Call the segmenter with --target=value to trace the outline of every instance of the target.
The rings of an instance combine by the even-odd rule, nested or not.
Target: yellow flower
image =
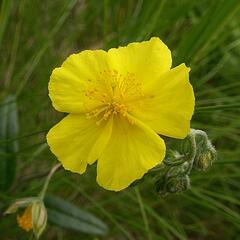
[[[55,108],[59,111],[70,113],[66,117],[51,129],[46,137],[51,150],[63,164],[64,168],[77,173],[84,173],[88,164],[93,164],[98,158],[97,171],[97,182],[103,187],[109,190],[119,191],[127,187],[134,181],[141,178],[149,170],[161,162],[165,156],[165,143],[159,134],[175,138],[183,138],[188,134],[190,127],[190,122],[194,109],[194,95],[192,87],[189,81],[189,69],[183,64],[171,69],[171,53],[167,46],[158,38],[154,37],[147,41],[129,44],[125,47],[113,48],[108,51],[98,50],[89,50],[74,54],[67,58],[60,68],[56,68],[52,73],[49,84],[49,95]]]

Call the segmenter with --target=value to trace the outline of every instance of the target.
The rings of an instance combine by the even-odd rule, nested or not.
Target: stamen
[[[140,101],[144,96],[142,89],[142,84],[136,79],[135,74],[127,72],[125,75],[119,73],[115,70],[105,70],[100,72],[97,79],[93,80],[88,79],[88,87],[85,89],[84,94],[86,98],[85,105],[87,111],[86,118],[96,118],[96,124],[99,125],[104,121],[108,120],[112,115],[120,115],[124,117],[133,125],[133,120],[129,116],[129,112],[135,107],[139,106],[139,104],[135,104],[136,101]]]

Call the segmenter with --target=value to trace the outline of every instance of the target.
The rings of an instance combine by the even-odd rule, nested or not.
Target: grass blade
[[[240,2],[237,0],[230,0],[228,1],[222,0],[218,1],[214,1],[212,5],[208,9],[206,13],[200,20],[196,26],[193,26],[191,30],[184,36],[179,45],[178,48],[177,58],[175,59],[177,64],[181,63],[183,61],[190,63],[197,62],[201,58],[201,54],[206,50],[209,51],[211,42],[219,36],[219,34],[239,8],[240,6]]]
[[[1,157],[0,165],[1,163],[0,172],[1,170],[0,179],[1,177],[0,185],[1,189],[7,190],[12,184],[15,178],[16,166],[16,160],[17,158],[15,153],[18,152],[19,147],[17,140],[13,141],[8,141],[6,140],[15,138],[18,134],[18,128],[19,130],[18,121],[18,114],[17,109],[16,96],[10,95],[3,100],[4,106],[0,108],[0,117],[1,115],[0,124],[0,140],[6,141],[0,145],[0,159]]]

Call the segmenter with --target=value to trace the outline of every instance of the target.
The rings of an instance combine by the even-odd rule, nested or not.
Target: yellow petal
[[[134,124],[131,124],[125,117],[116,117],[113,122],[112,135],[109,142],[98,161],[97,170],[97,180],[99,184],[106,189],[115,191],[119,191],[127,187],[136,180],[141,178],[147,171],[155,166],[162,161],[165,155],[165,144],[163,140],[147,126],[133,118]]]
[[[52,128],[47,135],[47,141],[49,146],[51,150],[57,157],[62,164],[63,164],[64,168],[73,172],[82,173],[86,171],[87,164],[92,164],[98,159],[109,140],[111,134],[112,126],[112,120],[107,121],[98,126],[97,125],[95,119],[87,119],[84,114],[74,115],[75,114],[70,114]]]
[[[108,69],[107,54],[104,50],[94,50],[96,51],[87,50],[81,52],[77,54],[73,54],[69,56],[60,68],[54,69],[50,78],[49,87],[49,95],[56,110],[63,112],[72,113],[81,113],[85,112],[84,101],[84,90],[89,80],[97,80],[99,73],[104,70]]]
[[[33,226],[32,219],[32,205],[29,205],[24,211],[22,215],[21,216],[17,215],[17,221],[19,226],[23,229],[28,232],[29,231],[31,230]]]
[[[190,127],[190,121],[193,115],[195,102],[193,89],[189,81],[189,73],[190,69],[185,66],[185,64],[181,64],[168,72],[162,75],[158,80],[151,83],[145,87],[145,92],[151,96],[150,98],[145,98],[142,102],[141,108],[132,113],[136,117],[152,128],[156,132],[163,135],[175,138],[184,138],[188,134]]]
[[[126,74],[127,72],[135,74],[137,79],[141,82],[149,82],[156,78],[161,74],[167,71],[171,68],[172,61],[171,56],[171,52],[165,44],[157,37],[152,37],[149,41],[137,42],[131,43],[125,47],[113,48],[108,51],[109,57],[111,62],[111,66],[122,74]]]

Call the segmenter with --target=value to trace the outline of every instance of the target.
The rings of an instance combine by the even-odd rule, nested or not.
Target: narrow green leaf
[[[12,2],[11,0],[4,0],[1,2],[0,17],[0,44],[1,46],[1,42],[6,28],[9,17],[10,12],[11,8]]]
[[[78,208],[78,207],[67,201],[55,196],[47,196],[44,201],[48,211],[48,217],[49,221],[61,227],[78,231],[85,233],[97,235],[105,235],[108,231],[107,225],[92,214],[84,210]]]
[[[10,187],[13,182],[15,178],[16,166],[16,161],[17,157],[16,152],[18,151],[19,147],[17,140],[13,141],[8,141],[9,139],[13,139],[17,137],[19,128],[18,123],[18,115],[17,108],[16,97],[12,95],[8,95],[3,101],[3,103],[0,109],[0,142],[3,141],[0,145],[0,189],[6,190]]]
[[[240,7],[240,0],[231,0],[227,1],[223,0],[213,1],[213,4],[209,7],[207,11],[201,18],[197,24],[193,26],[191,30],[187,33],[185,35],[182,39],[178,47],[177,58],[175,59],[177,64],[181,63],[183,61],[188,63],[191,62],[195,62],[201,58],[201,54],[205,51],[210,51],[211,48],[210,43],[219,36],[219,34],[232,17]]]
[[[210,106],[196,107],[195,113],[204,112],[216,110],[229,109],[239,109],[240,105],[239,103],[236,103],[232,104],[228,104],[222,105]]]

